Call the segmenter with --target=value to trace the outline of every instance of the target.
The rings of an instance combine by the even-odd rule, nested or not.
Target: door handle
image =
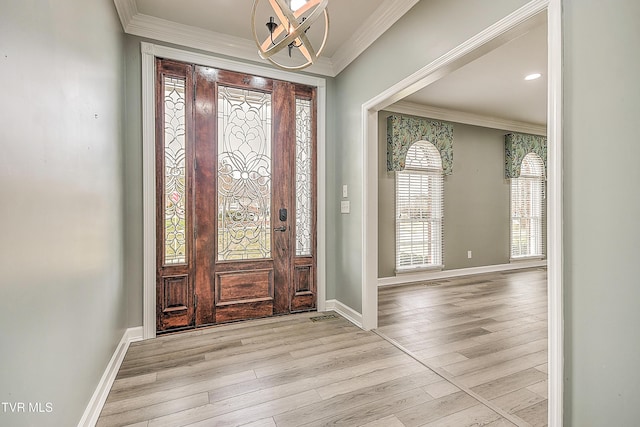
[[[274,231],[278,231],[282,232],[286,231],[286,225],[285,225],[278,227],[274,227]]]

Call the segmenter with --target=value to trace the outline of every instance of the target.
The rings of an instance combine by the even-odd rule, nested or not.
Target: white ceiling
[[[510,41],[408,97],[403,101],[445,109],[544,126],[547,120],[547,25],[544,21],[516,39]],[[533,73],[542,73],[542,78],[525,82],[524,77]]]
[[[546,19],[542,22],[517,38],[501,46],[410,96],[398,104],[427,106],[450,112],[459,112],[540,126],[546,125],[546,72],[547,66]],[[250,16],[254,0],[113,0],[126,33],[260,62],[252,36]],[[323,57],[307,70],[334,77],[420,0],[329,0],[330,34]],[[524,75],[539,71],[544,77],[533,81],[523,81]],[[260,0],[265,8],[268,4],[268,0]]]

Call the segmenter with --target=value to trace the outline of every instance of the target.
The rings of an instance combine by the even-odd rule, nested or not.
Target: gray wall
[[[509,217],[510,191],[509,181],[504,178],[504,136],[507,131],[454,123],[454,155],[453,174],[444,178],[444,263],[447,270],[509,263],[510,253],[509,241],[510,221]],[[378,184],[379,224],[379,252],[378,277],[395,277],[395,173],[386,171],[386,118],[393,113],[379,112],[379,180]],[[472,259],[467,259],[467,253],[472,250]]]
[[[52,404],[52,413],[4,413],[0,408],[0,424],[13,426],[30,425],[71,426],[77,424],[126,328],[126,299],[123,284],[123,222],[122,133],[124,76],[122,31],[112,0],[2,1],[0,7],[0,79],[3,83],[0,122],[0,222],[3,229],[0,250],[0,402]]]
[[[640,419],[640,283],[640,189],[638,118],[640,114],[640,24],[640,3],[636,0],[563,0],[564,126],[564,210],[565,406],[565,426],[636,426]]]
[[[361,111],[362,104],[517,9],[528,2],[524,0],[494,0],[490,2],[480,2],[472,0],[433,0],[419,2],[368,49],[336,78],[337,88],[336,108],[339,113],[336,120],[336,192],[344,184],[348,184],[351,204],[351,215],[341,215],[337,209],[329,213],[329,222],[335,221],[336,239],[328,242],[329,252],[335,254],[335,281],[329,283],[329,292],[342,302],[357,311],[361,311],[362,283],[362,219],[364,214],[362,206],[362,163],[363,151],[361,129],[362,120]]]

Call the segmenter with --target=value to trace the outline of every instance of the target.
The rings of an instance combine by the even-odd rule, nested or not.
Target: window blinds
[[[441,171],[405,171],[397,172],[396,181],[396,266],[397,270],[438,266],[442,265],[443,207],[443,176]]]
[[[523,159],[520,178],[511,178],[511,258],[537,257],[544,255],[543,243],[545,202],[544,185],[544,167],[541,159],[536,154],[530,153]]]

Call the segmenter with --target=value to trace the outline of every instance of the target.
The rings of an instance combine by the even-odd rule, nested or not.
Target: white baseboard
[[[537,260],[535,261],[527,261],[515,262],[508,264],[504,264],[457,269],[440,271],[426,271],[418,273],[412,273],[404,274],[393,277],[378,278],[378,287],[398,285],[415,282],[465,276],[479,274],[514,270],[521,269],[543,267],[547,266],[547,260]]]
[[[344,317],[352,323],[360,328],[363,328],[362,314],[356,311],[350,307],[337,300],[334,299],[325,301],[325,307],[326,311],[334,311]]]
[[[95,426],[116,376],[128,349],[130,344],[143,339],[143,329],[141,326],[127,329],[124,333],[122,338],[110,360],[92,396],[77,427],[90,427]]]

